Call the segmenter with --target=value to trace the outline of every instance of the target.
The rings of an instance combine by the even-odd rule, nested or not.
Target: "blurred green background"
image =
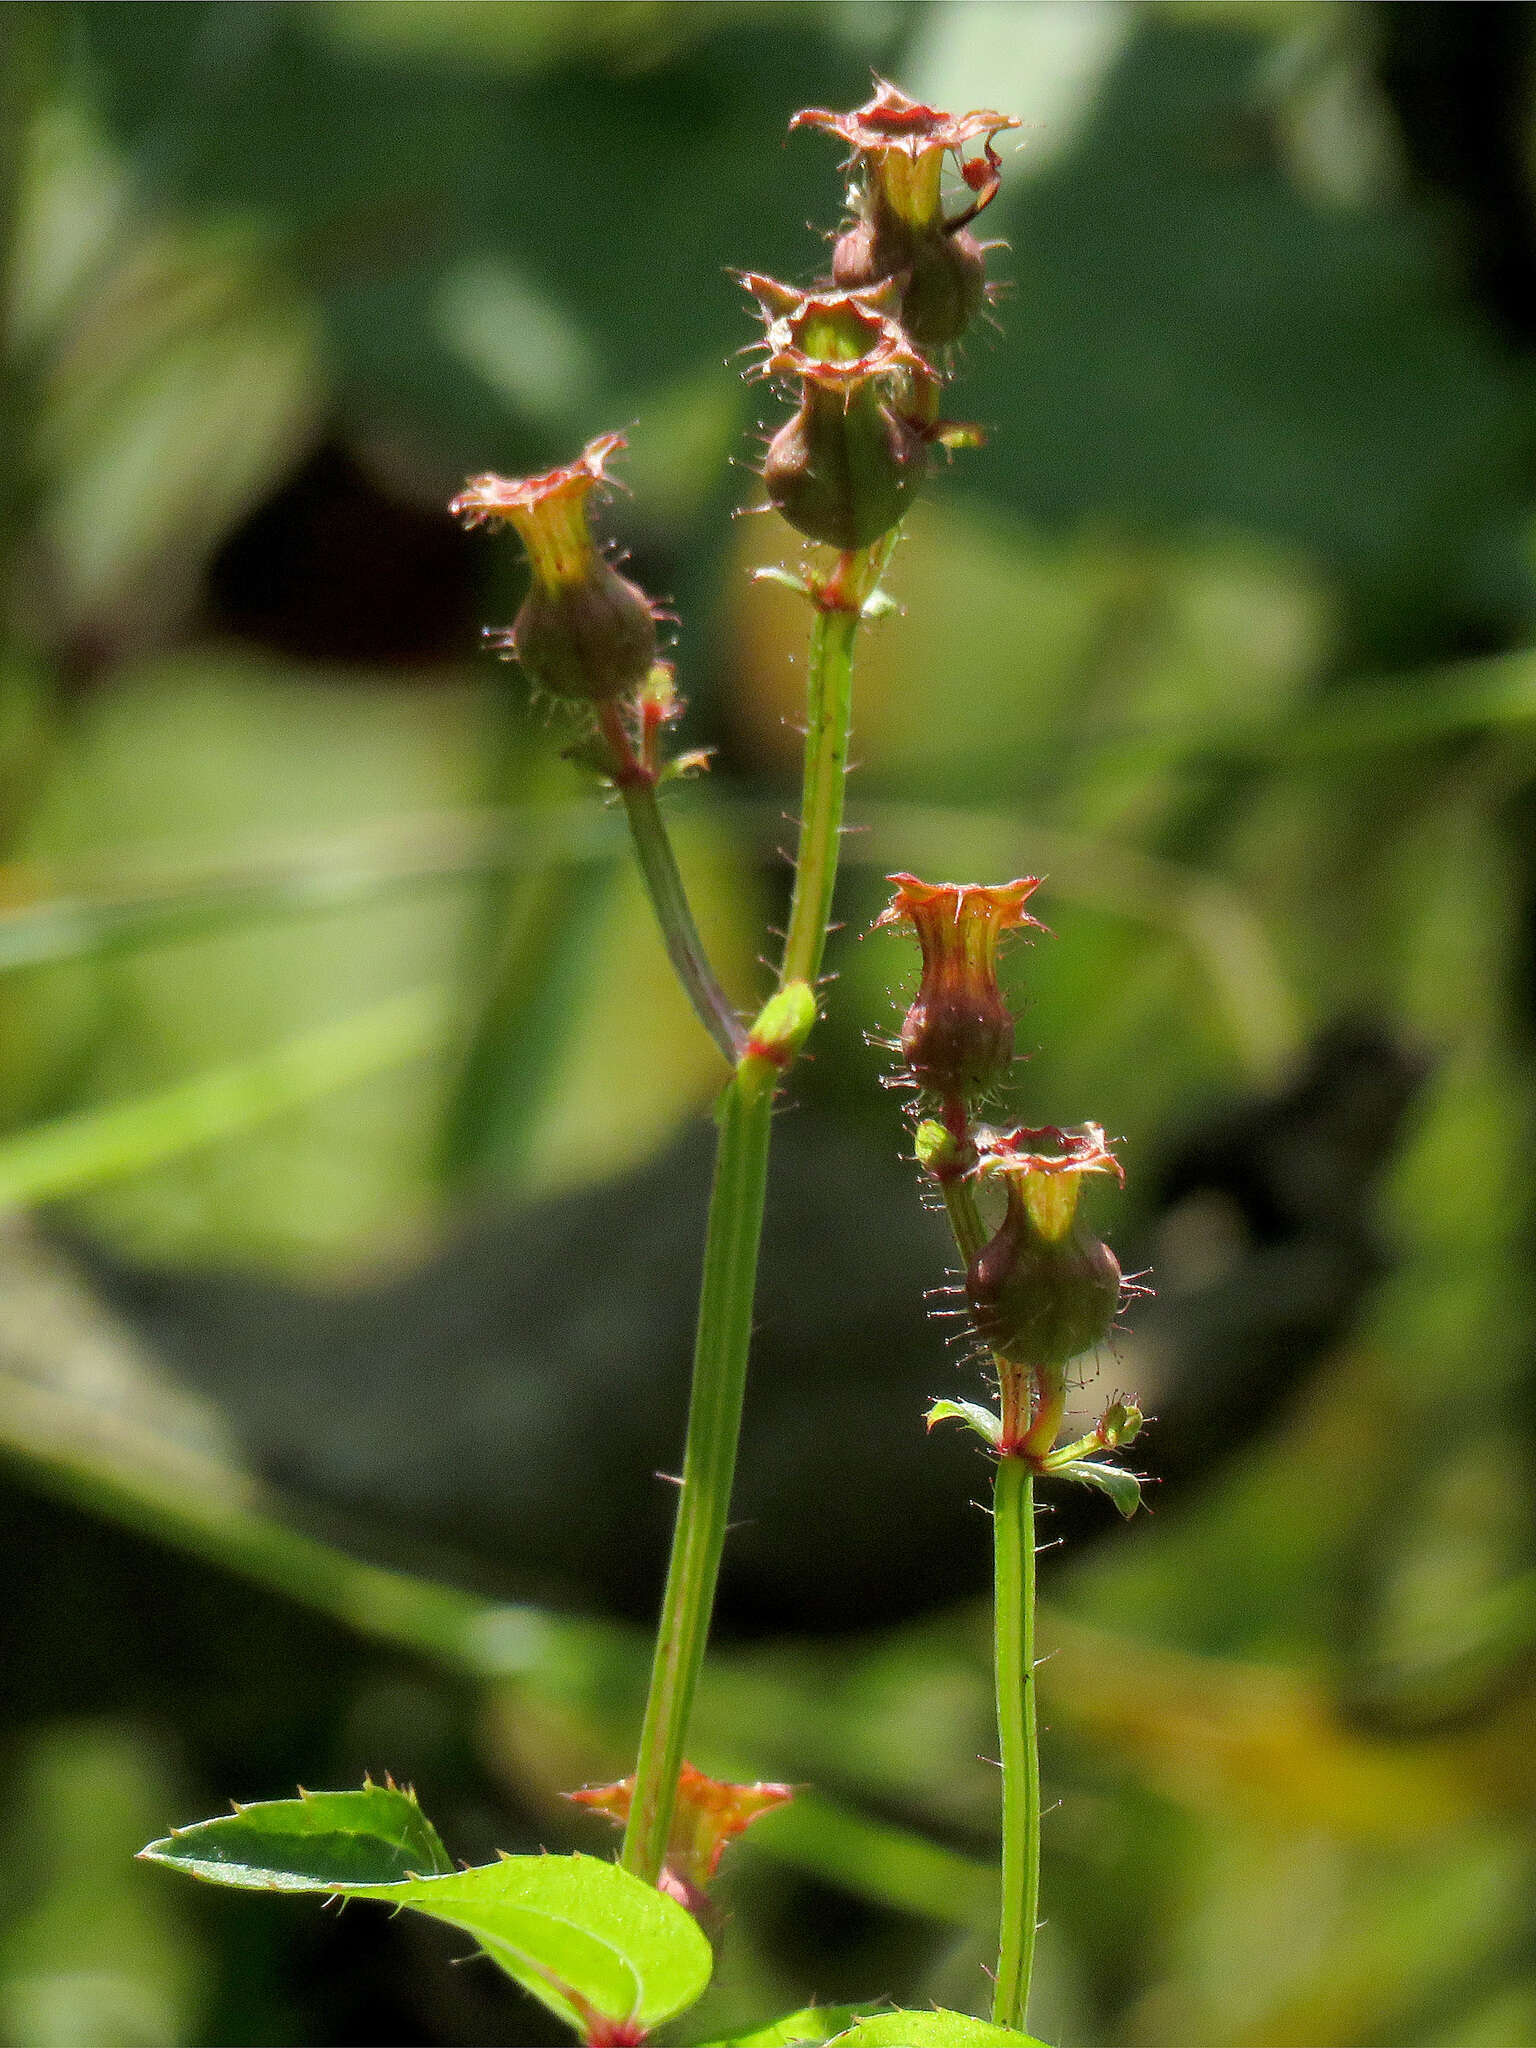
[[[1018,1117],[1106,1124],[1131,1180],[1102,1223],[1157,1288],[1080,1403],[1130,1388],[1153,1410],[1154,1514],[1121,1529],[1100,1500],[1061,1502],[1043,1580],[1049,1818],[1039,2030],[1068,2048],[1522,2048],[1536,2037],[1536,1543],[1529,1165],[1536,988],[1536,25],[1529,7],[1261,4],[244,2],[0,9],[0,270],[7,313],[0,449],[0,1510],[7,1564],[0,1610],[0,2040],[9,2048],[546,2040],[539,2017],[433,1928],[196,1890],[129,1860],[165,1824],[371,1771],[413,1780],[456,1854],[606,1844],[557,1790],[628,1767],[678,1458],[717,1056],[674,992],[617,830],[475,636],[518,602],[513,548],[454,532],[441,507],[467,471],[543,467],[614,426],[632,441],[611,529],[677,611],[689,741],[719,752],[672,813],[703,921],[743,1005],[784,894],[804,607],[745,571],[796,556],[771,516],[734,521],[773,400],[730,359],[753,335],[729,267],[812,279],[841,196],[834,150],[787,117],[865,98],[871,66],[938,104],[1017,111],[996,232],[997,322],[969,341],[952,406],[989,430],[913,515],[860,676],[856,774],[827,1020],[779,1127],[758,1351],[717,1657],[692,1748],[701,1765],[813,1787],[733,1853],[720,1977],[684,2040],[822,1997],[985,2005],[994,1845],[982,1464],[960,1441],[923,1440],[924,1400],[976,1386],[923,1308],[947,1243],[916,1197],[880,1049],[913,978],[909,947],[867,927],[891,867],[977,880],[1040,872],[1051,937],[1009,956],[1021,1012]]]

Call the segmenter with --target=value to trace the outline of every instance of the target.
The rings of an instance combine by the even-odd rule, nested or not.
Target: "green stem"
[[[622,1858],[625,1867],[655,1883],[663,1864],[690,1712],[703,1660],[726,1529],[745,1387],[764,1200],[776,1066],[750,1055],[740,1062],[719,1103],[717,1158],[709,1213],[683,1475],[671,1556]]]
[[[672,966],[698,1017],[732,1067],[745,1050],[746,1032],[717,979],[696,926],[667,829],[659,807],[654,783],[633,781],[620,787],[637,858]]]
[[[994,1493],[996,1686],[1003,1787],[1003,1809],[1000,1944],[993,2013],[996,2024],[1025,2032],[1038,1912],[1040,1851],[1040,1787],[1034,1668],[1035,1556],[1032,1468],[1024,1458],[1006,1456],[998,1461]]]
[[[804,781],[794,883],[779,985],[801,980],[814,988],[819,974],[837,875],[852,708],[853,653],[866,602],[873,592],[897,537],[895,528],[873,546],[841,555],[836,573],[820,589],[808,660]]]
[[[855,612],[819,611],[813,628],[808,671],[808,723],[800,830],[793,893],[783,955],[782,979],[817,982],[837,871],[851,707],[852,651],[860,619]]]
[[[834,583],[822,590],[809,655],[805,785],[795,882],[779,986],[757,1026],[796,995],[806,1004],[802,1025],[766,1052],[749,1036],[733,1051],[734,1072],[718,1107],[719,1138],[707,1231],[685,1455],[677,1518],[622,1858],[625,1867],[655,1883],[664,1862],[693,1698],[704,1658],[727,1522],[746,1381],[775,1089],[815,1014],[811,992],[819,971],[837,870],[851,711],[853,651],[863,608],[889,552],[891,538],[840,559]],[[648,844],[676,875],[658,814],[650,834],[651,813],[635,835],[644,866]],[[646,871],[665,931],[682,930],[661,912],[662,891]]]
[[[987,1242],[987,1233],[979,1212],[972,1181],[958,1176],[942,1181],[941,1186],[947,1215],[957,1248],[967,1269]]]

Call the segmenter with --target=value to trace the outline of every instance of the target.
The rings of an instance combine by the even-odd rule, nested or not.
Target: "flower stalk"
[[[833,575],[814,589],[816,613],[811,633],[807,677],[807,721],[801,813],[791,903],[780,968],[780,986],[797,980],[814,986],[819,975],[837,875],[851,727],[854,653],[858,631],[894,540],[895,529],[877,545],[843,554]]]
[[[1026,1456],[999,1457],[994,1483],[994,1614],[996,1695],[1002,1778],[1002,1830],[999,1952],[992,2016],[997,2024],[1023,2033],[1026,2029],[1039,1907],[1041,1795],[1036,1703],[1034,1469]]]
[[[942,1197],[961,1261],[971,1326],[987,1354],[998,1408],[950,1398],[932,1404],[927,1422],[960,1421],[981,1437],[994,1457],[994,1659],[1002,1786],[999,1952],[992,2011],[996,2024],[1022,2033],[1026,2027],[1039,1907],[1041,1802],[1035,1668],[1035,1479],[1046,1475],[1098,1487],[1127,1515],[1139,1504],[1140,1482],[1101,1456],[1133,1441],[1143,1421],[1138,1408],[1116,1400],[1090,1433],[1056,1450],[1065,1415],[1067,1366],[1108,1337],[1124,1289],[1119,1264],[1078,1214],[1082,1183],[1088,1175],[1124,1176],[1100,1126],[995,1129],[973,1121],[982,1102],[996,1093],[1013,1058],[1014,1025],[997,980],[997,949],[1004,934],[1038,924],[1022,908],[1038,884],[1030,877],[999,886],[924,883],[905,873],[890,876],[897,892],[876,925],[910,927],[922,949],[923,973],[896,1045],[902,1063],[896,1076],[928,1111],[915,1131],[915,1158]],[[984,1175],[1003,1180],[1005,1207],[999,1226],[989,1234],[974,1189]]]
[[[746,1046],[746,1031],[717,978],[695,923],[670,836],[661,813],[654,783],[630,783],[619,785],[635,853],[671,966],[699,1019],[729,1063],[734,1064]]]
[[[657,605],[614,568],[591,538],[586,506],[623,439],[600,435],[575,462],[535,479],[473,478],[452,508],[468,524],[512,524],[527,547],[533,584],[513,626],[491,637],[541,691],[584,722],[584,735],[571,752],[620,797],[670,960],[696,1012],[732,1068],[715,1110],[718,1129],[678,1511],[636,1767],[628,1790],[623,1865],[653,1883],[661,1882],[721,1563],[744,1400],[774,1095],[817,1017],[816,995],[838,871],[852,707],[854,653],[860,624],[885,606],[877,588],[899,525],[935,449],[975,445],[979,433],[939,418],[943,373],[912,338],[918,312],[940,343],[954,340],[982,297],[981,254],[939,210],[941,163],[952,156],[973,193],[980,189],[964,145],[981,138],[991,167],[991,137],[1012,118],[983,113],[953,120],[881,86],[865,114],[875,123],[865,182],[867,225],[883,234],[884,270],[851,289],[841,275],[807,293],[752,274],[742,278],[764,316],[761,375],[782,387],[795,409],[769,442],[762,473],[769,503],[807,540],[834,550],[832,568],[782,576],[812,603],[802,804],[790,905],[775,992],[749,1030],[743,1028],[715,976],[697,930],[656,796],[661,782],[702,762],[698,755],[662,761],[659,736],[681,711],[668,665],[656,659]],[[986,1240],[966,1173],[976,1154],[952,1113],[959,1148],[947,1195],[973,1254]],[[950,306],[936,319],[932,277],[945,270]],[[804,124],[836,127],[835,118],[812,110]]]
[[[655,1884],[664,1865],[691,1708],[702,1666],[727,1524],[746,1380],[765,1192],[773,1096],[780,1069],[773,1061],[751,1053],[741,1059],[717,1106],[718,1140],[705,1250],[684,1463],[671,1555],[622,1853],[624,1867]]]
[[[661,715],[647,720],[647,705],[641,707],[641,742],[637,749],[618,707],[606,702],[598,711],[599,733],[610,754],[603,766],[625,809],[636,858],[670,963],[695,1012],[729,1064],[734,1066],[746,1047],[747,1032],[720,983],[698,930],[658,797],[658,787],[667,772],[656,760],[655,737],[661,725],[675,715],[672,696]],[[691,756],[669,766],[674,770],[704,763],[704,756]]]

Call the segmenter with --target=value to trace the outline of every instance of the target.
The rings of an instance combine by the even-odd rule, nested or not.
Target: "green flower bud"
[[[770,997],[750,1027],[744,1058],[757,1061],[781,1071],[791,1065],[818,1018],[815,994],[806,981],[792,980]]]

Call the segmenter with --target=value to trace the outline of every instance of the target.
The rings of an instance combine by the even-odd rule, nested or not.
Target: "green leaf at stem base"
[[[233,1813],[175,1831],[140,1852],[142,1860],[164,1863],[200,1878],[229,1886],[298,1892],[327,1891],[453,1873],[454,1865],[431,1822],[423,1814],[412,1791],[367,1783],[359,1792],[301,1793],[297,1799],[235,1805]]]
[[[262,1803],[173,1833],[140,1852],[144,1858],[213,1882],[241,1887],[372,1899],[423,1913],[471,1934],[486,1954],[535,1997],[589,2039],[599,2023],[643,2033],[694,2004],[712,1974],[712,1950],[696,1922],[680,1905],[613,1864],[582,1855],[505,1857],[493,1864],[455,1872],[438,1837],[409,1794],[368,1784],[359,1792],[303,1795],[297,1800]]]

